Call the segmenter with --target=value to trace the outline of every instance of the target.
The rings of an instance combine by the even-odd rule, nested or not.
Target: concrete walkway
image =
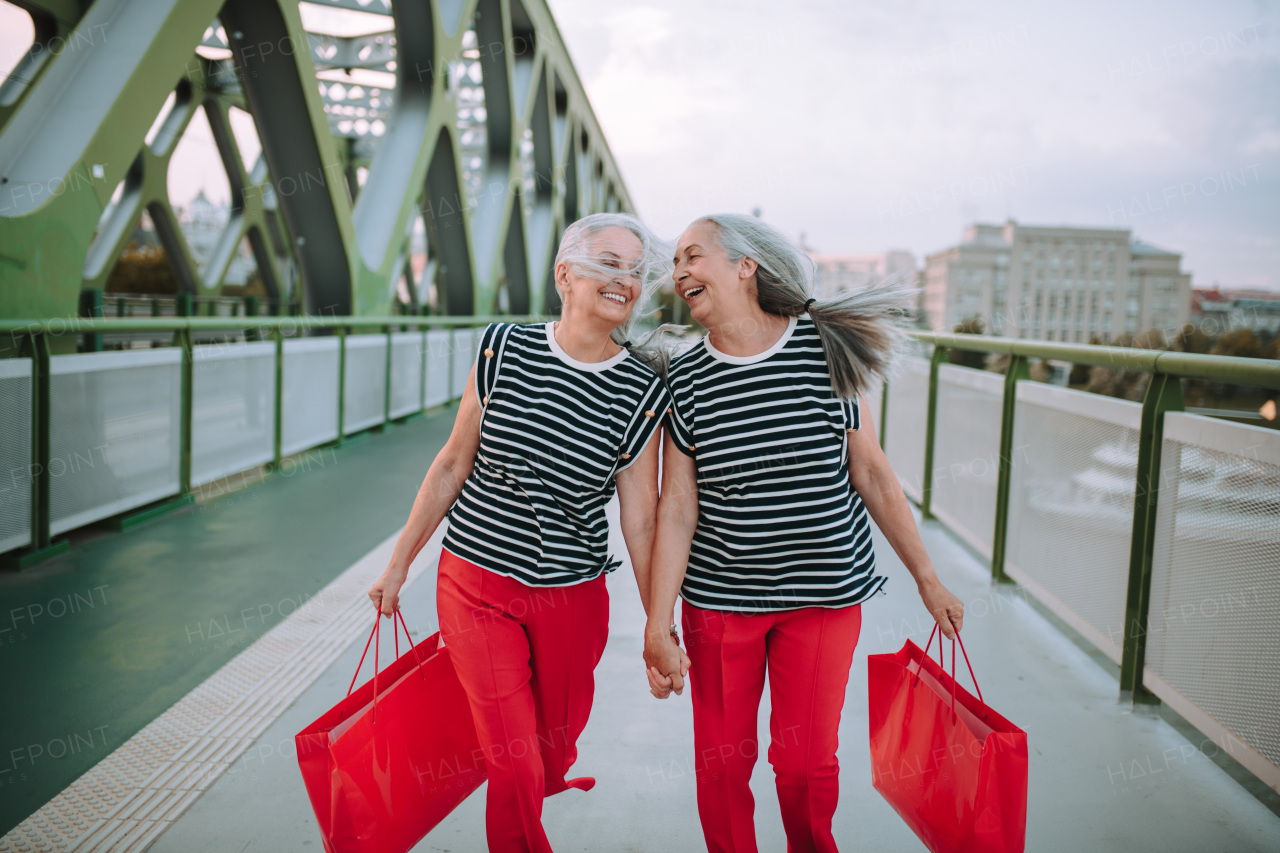
[[[1225,853],[1280,851],[1280,820],[1158,715],[1132,713],[1117,703],[1117,679],[1011,590],[990,587],[985,569],[933,522],[923,533],[944,582],[967,602],[966,644],[988,702],[1028,732],[1031,760],[1027,851],[1221,851]],[[659,703],[648,694],[640,660],[643,619],[632,575],[627,567],[610,576],[612,635],[597,674],[596,703],[573,774],[596,776],[599,785],[589,793],[570,791],[547,800],[543,818],[557,851],[682,852],[704,850],[696,812],[689,694]],[[293,735],[342,697],[359,657],[360,644],[352,644],[149,849],[163,853],[203,851],[317,851],[322,847],[293,752]],[[925,849],[871,786],[867,744],[866,655],[895,650],[909,637],[923,645],[929,627],[908,574],[881,539],[876,540],[881,569],[890,576],[886,595],[865,604],[863,632],[846,701],[840,749],[842,793],[834,831],[843,851],[915,851]],[[454,853],[484,850],[484,797],[482,788],[414,849]],[[786,849],[769,767],[762,759],[753,778],[760,850]],[[416,638],[437,629],[431,571],[405,595],[403,609]],[[365,559],[374,577],[384,564],[393,540],[388,540]],[[761,715],[761,743],[767,743],[767,690]],[[421,558],[433,562],[439,548],[433,542]]]
[[[0,814],[1,837],[312,598],[344,570],[403,524],[426,469],[451,430],[455,410],[451,409],[359,436],[338,448],[322,447],[288,458],[282,470],[261,480],[257,471],[228,477],[205,488],[211,499],[121,534],[91,528],[75,532],[71,551],[22,572],[0,573]]]

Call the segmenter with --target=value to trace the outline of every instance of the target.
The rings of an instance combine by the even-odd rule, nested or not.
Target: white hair
[[[756,262],[757,301],[765,312],[786,317],[799,316],[807,311],[819,335],[828,364],[833,390],[842,397],[853,397],[871,390],[878,380],[888,376],[907,340],[903,321],[909,313],[917,290],[909,279],[898,277],[865,289],[840,293],[834,299],[819,301],[812,298],[813,261],[800,247],[777,229],[755,217],[738,214],[714,214],[696,220],[716,225],[716,241],[725,251],[731,264],[747,257]]]
[[[627,319],[611,332],[610,338],[663,376],[670,356],[661,339],[672,327],[663,324],[640,341],[633,342],[630,338],[637,319],[650,313],[652,299],[659,286],[672,275],[671,246],[658,238],[634,216],[620,213],[599,213],[586,216],[569,225],[562,236],[553,268],[565,263],[579,276],[602,282],[614,280],[620,273],[638,278],[642,289]],[[592,249],[590,238],[605,229],[624,228],[635,236],[641,244],[641,255],[632,266],[621,268],[605,264],[605,259]]]

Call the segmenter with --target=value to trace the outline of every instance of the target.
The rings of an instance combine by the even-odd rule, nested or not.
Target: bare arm
[[[645,660],[650,669],[651,688],[659,698],[665,698],[673,688],[678,695],[683,692],[683,675],[688,671],[688,659],[671,640],[669,630],[674,621],[674,607],[686,572],[690,549],[698,518],[698,500],[695,462],[679,450],[664,427],[662,486],[657,512],[657,530],[653,549],[649,615],[645,640]]]
[[[480,441],[479,427],[482,411],[475,392],[475,371],[473,367],[462,396],[451,435],[432,463],[418,491],[409,518],[398,539],[388,566],[367,594],[384,615],[391,616],[398,607],[399,590],[403,586],[410,565],[432,536],[458,497],[466,480],[470,476]]]
[[[915,580],[923,602],[946,636],[950,637],[962,626],[963,604],[940,582],[918,531],[908,502],[896,475],[879,444],[871,417],[864,409],[861,413],[860,429],[849,431],[850,481],[865,504],[871,516]]]
[[[658,459],[660,442],[655,435],[648,442],[638,458],[628,467],[617,474],[617,482],[622,533],[630,556],[643,607],[647,616],[650,604],[650,563],[656,525],[655,518],[658,502]]]

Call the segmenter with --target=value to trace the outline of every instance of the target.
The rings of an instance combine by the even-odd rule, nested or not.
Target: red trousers
[[[577,757],[576,741],[588,721],[594,693],[594,670],[603,653],[608,633],[608,597],[604,576],[575,586],[535,587],[485,570],[443,549],[439,563],[437,604],[441,633],[470,704],[488,772],[486,830],[489,851],[550,853],[551,848],[541,822],[543,798],[573,787],[588,791],[595,783],[589,776],[566,781],[565,774]]]
[[[831,828],[839,792],[838,729],[853,656],[861,628],[860,605],[838,609],[815,607],[769,614],[743,614],[705,610],[682,603],[685,646],[691,661],[689,677],[692,694],[698,809],[710,853],[756,853],[753,798],[749,783],[758,752],[757,719],[767,666],[771,703],[769,760],[773,767],[789,853],[833,853],[837,850]]]

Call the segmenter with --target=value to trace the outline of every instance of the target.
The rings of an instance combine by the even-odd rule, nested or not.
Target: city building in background
[[[857,290],[877,283],[897,274],[915,276],[917,269],[915,258],[910,252],[903,250],[890,250],[882,253],[834,255],[810,253],[815,265],[814,282],[814,297],[825,300],[843,291]]]
[[[1280,334],[1280,292],[1255,289],[1234,289],[1222,290],[1216,286],[1212,289],[1192,289],[1191,294],[1190,323],[1211,336],[1235,329],[1247,329],[1257,332],[1265,332],[1273,335]]]
[[[1188,321],[1191,299],[1190,274],[1180,270],[1181,256],[1132,238],[1129,229],[1026,226],[1011,220],[1002,225],[975,223],[964,230],[960,244],[927,256],[924,274],[923,308],[926,325],[936,331],[949,331],[968,319],[981,318],[988,332],[1009,337],[1086,343],[1096,337],[1104,342],[1154,328],[1171,334]]]
[[[230,205],[224,202],[212,203],[201,189],[188,204],[175,210],[175,215],[185,237],[193,260],[202,270],[212,261],[224,237],[223,233],[231,215]],[[244,286],[256,272],[256,265],[251,249],[246,238],[229,259],[223,278],[225,284]]]

